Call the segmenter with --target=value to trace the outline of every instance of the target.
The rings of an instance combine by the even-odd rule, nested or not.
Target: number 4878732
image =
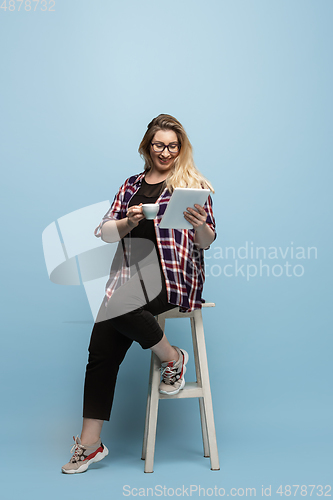
[[[22,10],[29,11],[35,11],[39,10],[44,12],[47,11],[51,12],[55,12],[55,0],[51,0],[47,1],[48,0],[5,0],[1,3],[0,8],[4,11],[18,11]]]

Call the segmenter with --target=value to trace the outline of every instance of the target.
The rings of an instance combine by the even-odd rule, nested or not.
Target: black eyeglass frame
[[[175,144],[175,143],[170,143],[169,145],[165,145],[165,144],[161,142],[157,142],[155,143],[151,142],[152,147],[153,146],[157,144],[163,144],[164,147],[163,148],[161,151],[155,151],[154,147],[153,150],[158,153],[163,153],[165,149],[166,148],[167,148],[170,154],[175,154],[179,153],[179,152],[181,148],[181,144],[179,143]],[[178,147],[178,151],[176,152],[171,152],[169,148],[169,147],[171,144],[173,145],[177,145]]]

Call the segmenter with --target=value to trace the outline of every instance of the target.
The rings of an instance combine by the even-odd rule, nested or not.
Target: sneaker
[[[97,462],[103,459],[109,452],[106,446],[102,444],[100,439],[95,443],[91,445],[87,446],[82,444],[80,438],[77,436],[75,439],[73,435],[73,438],[75,443],[71,449],[72,457],[68,463],[62,467],[62,472],[67,473],[81,473],[87,470],[88,466],[92,463]]]
[[[181,350],[177,347],[173,346],[176,350],[179,355],[179,359],[177,361],[173,361],[161,363],[161,370],[162,380],[159,387],[159,392],[163,394],[172,395],[178,394],[180,390],[184,388],[185,382],[184,375],[186,371],[186,365],[189,358],[188,354],[185,350]]]

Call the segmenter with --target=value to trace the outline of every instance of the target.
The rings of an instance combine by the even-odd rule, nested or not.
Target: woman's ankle
[[[83,417],[83,423],[80,440],[82,444],[89,446],[96,443],[100,438],[100,436],[104,420],[93,419],[91,418],[87,418]]]
[[[100,436],[99,435],[96,439],[96,436],[88,436],[82,433],[80,439],[82,444],[87,446],[91,446],[95,444],[100,440]]]
[[[172,361],[176,361],[176,363],[179,359],[179,355],[175,348],[173,348],[174,350],[175,356]]]

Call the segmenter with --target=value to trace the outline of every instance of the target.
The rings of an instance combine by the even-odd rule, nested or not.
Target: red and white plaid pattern
[[[202,300],[201,295],[205,278],[204,265],[204,252],[194,244],[194,229],[183,230],[171,229],[160,229],[159,225],[171,196],[170,192],[166,188],[157,201],[159,205],[159,212],[154,221],[157,243],[165,279],[169,303],[179,305],[182,311],[191,311],[202,307]],[[96,237],[101,237],[101,229],[104,223],[110,220],[118,220],[126,217],[129,202],[140,187],[145,174],[141,173],[128,178],[118,191],[109,210],[104,217],[94,233]],[[130,254],[130,234],[124,240],[123,250],[124,248],[123,262],[121,268],[111,276],[106,285],[106,295],[109,299],[115,290],[129,279],[130,268],[126,264],[126,260]],[[212,209],[212,200],[210,195],[204,206],[207,213],[207,223],[214,232],[216,239],[215,222]]]

